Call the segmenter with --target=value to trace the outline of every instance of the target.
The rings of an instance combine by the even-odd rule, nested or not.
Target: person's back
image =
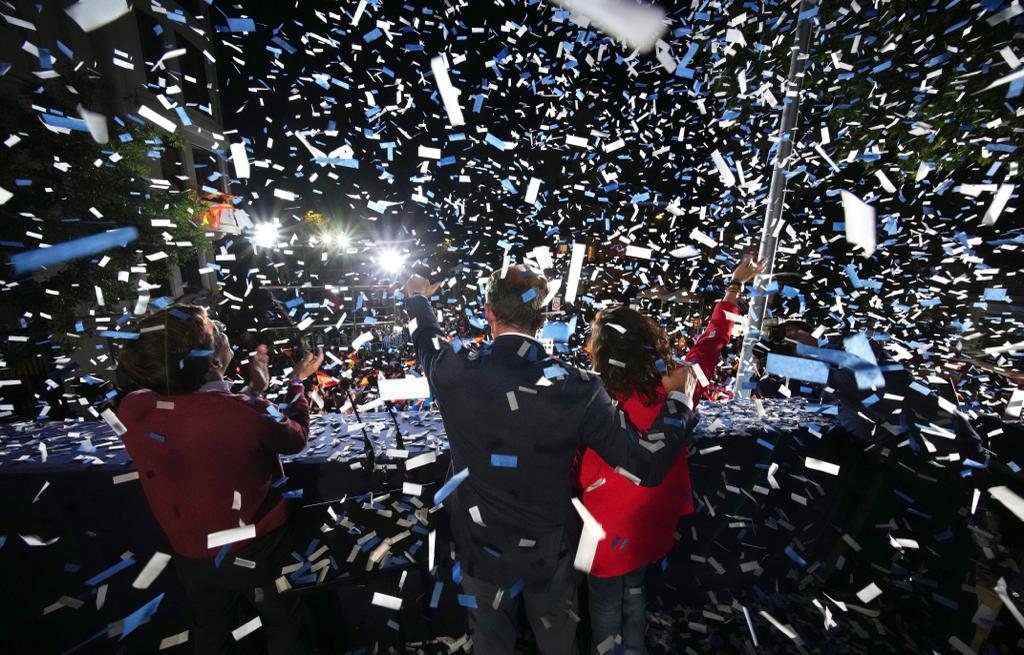
[[[278,489],[273,486],[283,475],[278,453],[299,452],[305,445],[305,425],[290,420],[280,423],[268,410],[265,400],[254,404],[247,396],[225,393],[197,393],[161,397],[148,389],[130,393],[120,404],[118,416],[127,429],[123,441],[140,475],[140,481],[152,511],[176,552],[187,557],[206,558],[215,556],[218,548],[207,549],[207,535],[243,525],[256,525],[255,534],[266,534],[284,524],[286,516],[285,505]],[[295,417],[306,422],[301,413]]]
[[[152,313],[139,321],[138,338],[127,342],[119,362],[140,388],[121,401],[117,414],[125,430],[121,436],[135,467],[152,513],[170,542],[177,574],[194,615],[191,636],[197,654],[229,652],[240,615],[258,614],[270,655],[297,655],[310,651],[301,623],[299,596],[281,593],[275,582],[293,550],[286,522],[287,512],[282,493],[283,471],[277,454],[298,452],[306,446],[309,418],[301,379],[317,370],[323,357],[310,355],[296,366],[282,405],[272,405],[265,400],[224,392],[223,371],[234,356],[227,337],[201,306],[177,305]],[[269,379],[264,352],[256,352],[265,369],[250,378],[250,388]]]
[[[531,337],[543,325],[542,302],[547,293],[546,280],[519,265],[491,276],[488,283],[486,313],[495,340],[479,352],[455,351],[445,338],[425,296],[437,288],[416,275],[406,284],[406,307],[419,364],[423,369],[442,414],[451,449],[454,475],[466,477],[442,503],[448,508],[466,595],[475,653],[512,653],[516,638],[516,611],[521,598],[542,653],[568,653],[574,648],[576,616],[576,580],[572,571],[579,537],[579,522],[572,504],[570,471],[576,454],[585,443],[625,475],[649,487],[658,483],[674,460],[692,423],[686,389],[693,387],[685,372],[665,380],[670,396],[653,425],[650,440],[641,440],[624,419],[596,377],[546,357],[541,344]]]
[[[460,351],[432,377],[451,445],[453,465],[456,472],[468,467],[471,473],[447,502],[454,517],[453,529],[471,573],[482,575],[502,585],[512,585],[520,578],[529,583],[549,579],[560,554],[577,543],[578,531],[571,499],[570,469],[581,441],[581,428],[587,407],[601,388],[597,378],[548,358],[539,344],[522,335],[503,335],[479,353]],[[464,552],[470,543],[474,550]]]

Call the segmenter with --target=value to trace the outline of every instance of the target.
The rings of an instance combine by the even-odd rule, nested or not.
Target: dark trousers
[[[281,567],[292,561],[289,555],[291,551],[287,530],[282,528],[260,538],[236,552],[229,553],[217,568],[213,560],[199,560],[175,555],[174,561],[179,579],[184,587],[193,617],[191,637],[196,655],[218,655],[236,652],[235,641],[231,632],[259,615],[262,626],[243,639],[261,639],[266,642],[269,655],[298,655],[311,652],[302,625],[299,598],[295,593],[280,595],[273,582],[280,575]],[[236,557],[255,562],[257,567],[250,569],[234,564]]]
[[[592,640],[593,652],[603,655],[612,652],[616,637],[620,635],[626,655],[645,655],[646,613],[645,576],[647,564],[620,576],[601,578],[588,575],[589,612],[592,628]]]
[[[572,558],[566,556],[559,564],[549,588],[537,590],[525,589],[514,598],[510,598],[506,589],[497,606],[493,604],[500,588],[495,584],[467,575],[463,575],[462,586],[465,594],[474,596],[478,607],[468,609],[469,624],[473,642],[473,653],[481,655],[512,655],[516,645],[518,611],[521,601],[525,606],[526,614],[542,655],[567,655],[575,652],[575,641],[577,622],[577,586],[573,579]]]

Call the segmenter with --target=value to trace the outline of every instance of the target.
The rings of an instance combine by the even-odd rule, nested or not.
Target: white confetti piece
[[[666,30],[664,11],[655,6],[641,6],[630,0],[549,0],[554,3],[574,13],[585,17],[606,34],[643,53],[649,52]]]
[[[446,61],[443,57],[438,56],[431,59],[431,69],[435,78],[449,122],[453,126],[459,126],[465,123],[464,117],[458,101],[460,91],[451,84]]]
[[[849,192],[841,191],[842,201],[845,217],[845,229],[847,241],[862,248],[864,256],[869,257],[873,254],[876,246],[876,226],[875,209]]]
[[[177,646],[187,642],[189,638],[189,631],[187,630],[180,633],[162,639],[159,645],[159,650],[163,650]]]
[[[535,178],[531,178],[526,191],[524,199],[527,204],[534,204],[536,201],[540,186],[542,180]]]
[[[101,413],[102,417],[115,433],[116,435],[121,436],[127,432],[127,428],[123,424],[118,418],[112,409],[108,408]]]
[[[994,499],[998,501],[1014,514],[1019,520],[1024,521],[1024,499],[1006,486],[989,487],[989,493]]]
[[[77,111],[85,123],[90,134],[96,143],[105,144],[109,141],[109,134],[105,115],[85,109],[82,105],[77,105]]]
[[[132,11],[125,0],[81,0],[66,9],[67,14],[86,32],[91,32],[112,22]]]
[[[431,394],[428,380],[424,377],[405,377],[407,378],[378,379],[379,399],[389,401],[429,398]]]
[[[838,475],[840,470],[840,466],[821,460],[810,457],[805,457],[805,466],[810,469],[819,471],[834,475]]]
[[[431,451],[411,458],[405,461],[405,466],[406,470],[411,470],[436,462],[437,454]]]
[[[1014,190],[1014,185],[1010,184],[1001,184],[990,205],[983,216],[982,225],[991,226],[998,220]]]
[[[598,544],[606,535],[601,525],[586,508],[579,499],[574,497],[571,501],[583,523],[580,540],[574,561],[574,569],[588,573],[591,569]]]
[[[873,582],[857,592],[856,597],[863,603],[868,603],[870,602],[882,594],[882,590]]]
[[[255,538],[256,534],[256,525],[245,525],[239,527],[218,531],[207,535],[207,548],[211,549],[220,547],[228,544]]]
[[[565,303],[573,303],[576,299],[584,260],[586,253],[586,244],[574,243],[572,248],[569,272],[566,284]]]
[[[175,123],[159,114],[146,105],[141,105],[139,108],[138,113],[141,117],[146,119],[167,131],[172,133],[176,131],[177,127]]]
[[[132,583],[132,587],[136,589],[147,589],[163,571],[171,559],[170,555],[160,552],[156,552],[152,556],[143,569]]]
[[[238,641],[259,629],[262,625],[260,617],[256,616],[255,618],[232,630],[231,634],[234,640]]]
[[[247,155],[246,149],[244,143],[232,143],[230,146],[230,154],[236,177],[240,179],[246,179],[250,177],[251,170]]]
[[[393,610],[400,610],[402,603],[402,598],[384,594],[379,592],[375,592],[371,600],[371,604]]]
[[[725,186],[730,187],[736,185],[736,177],[730,168],[719,150],[712,151],[712,160],[719,173],[721,180]]]

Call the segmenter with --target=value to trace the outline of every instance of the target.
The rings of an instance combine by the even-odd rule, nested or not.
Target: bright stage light
[[[391,274],[399,272],[405,263],[407,256],[396,251],[390,250],[382,253],[378,260],[378,264],[383,271]]]
[[[347,235],[340,232],[333,235],[331,239],[336,247],[343,249],[348,247],[349,243],[349,239]]]
[[[266,248],[270,248],[277,244],[278,236],[278,227],[273,223],[260,223],[255,226],[252,241],[257,246]]]

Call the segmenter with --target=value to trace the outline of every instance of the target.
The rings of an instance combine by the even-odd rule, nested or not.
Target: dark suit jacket
[[[640,438],[605,391],[598,377],[548,357],[539,343],[525,336],[502,335],[478,351],[463,348],[456,352],[443,335],[427,299],[415,295],[405,302],[418,358],[442,415],[450,445],[454,472],[469,468],[469,475],[443,503],[447,507],[462,569],[470,575],[506,587],[521,581],[534,587],[552,579],[559,558],[573,554],[578,543],[580,522],[572,505],[571,468],[582,445],[595,450],[604,460],[638,478],[646,486],[655,486],[670,468],[694,423],[688,400],[678,393],[672,396],[644,439]]]

